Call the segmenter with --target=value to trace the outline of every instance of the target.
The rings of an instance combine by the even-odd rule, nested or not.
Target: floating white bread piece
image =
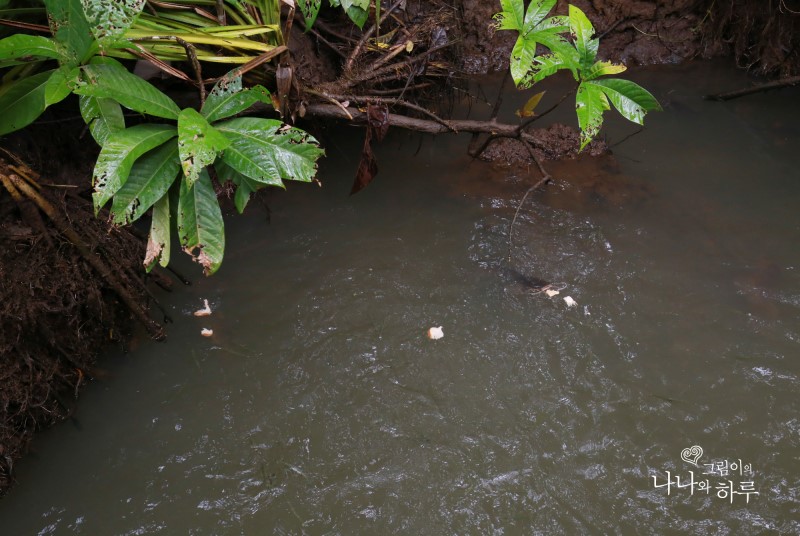
[[[557,295],[559,294],[559,291],[558,290],[550,289],[546,289],[545,292],[549,298]]]
[[[204,299],[204,308],[196,311],[193,314],[198,317],[207,316],[211,315],[212,312],[207,299]]]
[[[432,327],[428,330],[427,335],[429,339],[436,340],[443,338],[444,334],[441,326],[439,327]]]
[[[205,337],[210,337],[213,335],[213,331],[212,329],[204,328],[201,331],[201,335]]]
[[[564,301],[568,307],[572,307],[577,305],[577,302],[572,298],[573,297],[567,296],[563,298],[565,300]]]

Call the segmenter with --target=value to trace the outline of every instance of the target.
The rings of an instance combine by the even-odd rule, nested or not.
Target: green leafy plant
[[[329,4],[333,7],[341,7],[352,21],[361,29],[369,18],[370,4],[370,0],[329,0]],[[305,21],[308,29],[314,24],[322,4],[322,0],[297,0],[297,5],[303,15]],[[375,1],[376,19],[380,19],[380,0]]]
[[[624,118],[641,125],[647,112],[662,109],[652,94],[634,82],[619,78],[600,78],[626,71],[626,66],[597,60],[599,39],[594,37],[594,28],[584,13],[577,7],[569,5],[569,16],[546,17],[556,4],[556,0],[533,0],[526,11],[522,0],[501,0],[502,11],[495,15],[498,29],[518,31],[519,35],[511,53],[510,68],[513,80],[518,87],[527,88],[560,70],[569,70],[578,84],[576,92],[576,111],[581,132],[581,150],[598,134],[603,122],[603,114],[613,105]],[[542,45],[550,50],[550,54],[536,55],[537,45]]]
[[[219,79],[199,109],[181,109],[173,100],[150,83],[130,72],[114,57],[137,57],[136,51],[186,60],[188,42],[236,52],[235,56],[222,56],[212,50],[196,59],[244,64],[255,59],[247,50],[268,56],[280,48],[279,7],[277,0],[260,0],[224,2],[225,13],[237,26],[209,25],[209,14],[197,5],[218,7],[221,3],[175,0],[153,14],[143,14],[144,0],[45,0],[52,37],[18,34],[0,40],[0,66],[12,69],[0,91],[0,135],[23,128],[35,120],[48,107],[73,93],[78,95],[81,114],[101,149],[93,174],[93,202],[96,213],[110,203],[111,220],[118,225],[130,224],[151,211],[152,217],[145,262],[148,271],[157,263],[169,264],[171,229],[177,229],[180,246],[202,265],[206,274],[214,273],[222,262],[225,240],[223,218],[213,181],[233,183],[235,189],[234,204],[242,213],[252,193],[267,186],[283,187],[283,180],[311,181],[316,173],[316,162],[323,153],[316,140],[305,132],[271,119],[237,116],[258,102],[271,104],[270,92],[262,86],[243,88],[242,75],[248,67],[237,68]],[[127,127],[122,108],[167,122],[147,122]],[[40,70],[54,60],[56,68]],[[133,27],[140,22],[146,29]],[[178,9],[185,5],[193,11]]]
[[[239,212],[243,211],[252,193],[266,186],[283,187],[283,180],[311,181],[316,173],[316,161],[323,153],[315,139],[305,132],[276,120],[251,117],[234,117],[257,102],[270,103],[270,93],[262,86],[243,89],[240,71],[234,70],[217,82],[200,110],[189,108],[181,110],[169,97],[147,82],[130,73],[112,61],[84,66],[72,90],[83,98],[95,99],[96,106],[89,106],[92,131],[102,133],[102,148],[93,173],[94,205],[97,212],[111,200],[111,217],[115,224],[131,224],[153,208],[153,214],[145,261],[148,271],[158,261],[165,266],[169,261],[171,228],[177,228],[180,246],[202,265],[207,274],[215,273],[222,261],[225,241],[222,215],[209,170],[213,168],[219,182],[231,181],[235,186],[234,204]],[[110,100],[136,112],[174,121],[170,123],[145,123],[125,128],[114,114],[97,113]]]
[[[246,64],[260,57],[271,58],[284,49],[279,24],[280,9],[277,0],[223,2],[224,15],[237,24],[225,26],[203,7],[216,7],[216,1],[182,0],[161,4],[151,13],[143,12],[145,0],[45,0],[45,10],[51,33],[50,37],[18,33],[0,40],[0,67],[11,67],[0,90],[0,135],[25,127],[41,115],[47,107],[64,99],[70,94],[69,87],[78,75],[76,68],[107,57],[123,59],[154,59],[161,62],[187,60],[189,52],[200,62]],[[87,108],[93,114],[109,110],[112,105],[107,102],[102,106],[95,103]],[[41,10],[30,9],[35,14]]]
[[[127,45],[120,38],[135,21],[144,6],[144,0],[127,0],[112,3],[95,0],[45,0],[46,13],[52,36],[46,37],[37,35],[15,34],[0,40],[0,67],[14,66],[5,78],[11,79],[0,88],[0,135],[23,128],[39,117],[47,107],[61,101],[70,94],[70,86],[79,75],[78,67],[103,58],[97,54]],[[88,110],[93,106],[116,116],[121,116],[121,112],[112,111],[113,104],[105,101],[102,105],[95,103],[84,103]],[[55,68],[45,68],[53,59],[57,63]]]

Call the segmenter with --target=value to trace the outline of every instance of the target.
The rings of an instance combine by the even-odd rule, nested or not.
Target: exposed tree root
[[[87,379],[100,377],[103,373],[93,366],[98,349],[110,341],[123,341],[128,337],[118,332],[132,325],[130,312],[142,323],[153,338],[163,338],[163,329],[145,313],[148,296],[142,271],[136,273],[134,266],[140,266],[144,247],[142,241],[123,230],[111,228],[93,215],[90,203],[70,195],[68,189],[45,187],[37,174],[7,152],[8,159],[0,162],[0,327],[0,496],[13,481],[13,464],[24,452],[35,431],[66,418],[74,411],[77,392]]]
[[[38,208],[45,214],[60,233],[70,241],[80,254],[103,278],[114,290],[133,314],[142,324],[153,339],[160,341],[164,340],[166,336],[161,326],[150,318],[142,305],[115,275],[111,269],[90,248],[83,239],[64,219],[54,206],[38,192],[30,183],[30,179],[26,180],[21,177],[31,175],[15,166],[11,169],[5,162],[0,161],[0,179],[5,187],[17,202],[23,202],[23,198],[33,201]],[[22,176],[12,173],[17,170]]]

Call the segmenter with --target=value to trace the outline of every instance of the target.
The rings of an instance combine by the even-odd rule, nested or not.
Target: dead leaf
[[[546,91],[542,91],[532,96],[525,104],[522,108],[518,109],[515,113],[518,117],[525,118],[530,117],[535,115],[534,111],[537,106],[541,100]]]
[[[389,114],[387,105],[383,104],[368,104],[366,109],[367,117],[367,131],[361,157],[353,186],[350,193],[352,195],[358,192],[367,186],[374,178],[378,172],[378,166],[371,147],[371,143],[373,136],[380,142],[385,136],[389,127]]]

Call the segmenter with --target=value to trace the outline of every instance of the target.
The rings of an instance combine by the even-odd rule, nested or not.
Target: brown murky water
[[[508,224],[532,177],[464,158],[465,137],[426,139],[418,153],[418,139],[397,133],[380,147],[381,172],[374,184],[353,199],[347,196],[360,140],[341,137],[329,144],[322,188],[294,186],[271,202],[271,225],[256,204],[245,218],[228,218],[230,248],[219,274],[164,298],[177,318],[166,344],[142,343],[131,355],[110,354],[105,364],[114,377],[91,386],[82,399],[76,420],[43,434],[18,470],[19,485],[0,505],[1,534],[800,534],[800,406],[800,174],[800,111],[797,88],[727,103],[703,102],[701,94],[747,85],[747,78],[725,65],[706,63],[636,72],[632,75],[660,98],[666,112],[648,117],[648,129],[616,147],[617,164],[582,161],[552,165],[553,174],[578,186],[559,183],[525,203],[514,230],[514,269],[564,286],[557,297],[533,294],[501,268],[508,247]],[[607,134],[611,143],[635,129],[613,121]],[[190,315],[208,297],[216,313],[202,320]],[[433,342],[424,336],[430,326],[443,326],[444,338]],[[201,326],[215,329],[213,339],[199,337]],[[578,306],[567,307],[562,297],[571,296]]]

